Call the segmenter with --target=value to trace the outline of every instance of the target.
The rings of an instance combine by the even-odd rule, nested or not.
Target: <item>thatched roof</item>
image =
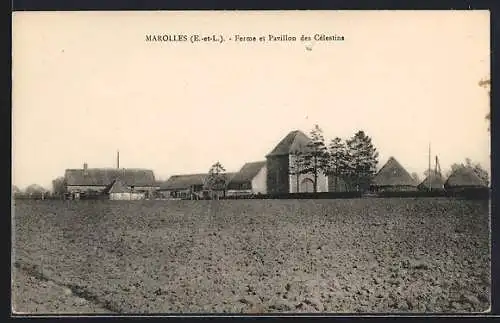
[[[162,183],[159,190],[178,190],[187,189],[193,186],[200,185],[204,185],[208,174],[187,174],[185,175],[175,175],[171,176],[168,180]]]
[[[421,189],[428,189],[430,188],[436,190],[440,189],[444,189],[444,180],[440,174],[431,173],[417,186]]]
[[[288,155],[295,152],[299,151],[300,152],[304,152],[308,150],[307,145],[311,140],[309,137],[299,130],[296,130],[291,132],[281,140],[278,144],[267,156],[277,156]]]
[[[154,187],[156,183],[153,171],[146,169],[135,169],[97,168],[90,168],[86,169],[67,169],[65,172],[65,180],[68,186],[106,186],[112,183],[116,179],[120,179],[126,186],[149,186]]]
[[[445,188],[471,187],[486,187],[487,185],[477,175],[471,168],[467,167],[460,167],[451,174],[448,178],[444,184]]]
[[[375,176],[372,182],[374,186],[416,186],[418,184],[396,159],[394,157],[390,157],[387,162],[379,171]]]
[[[126,186],[121,180],[117,179],[116,179],[103,191],[106,193],[127,193],[131,191],[131,189]]]
[[[259,172],[266,164],[266,161],[259,161],[257,162],[251,162],[247,163],[233,176],[228,185],[231,186],[231,184],[239,184],[244,183],[251,182]]]
[[[161,184],[160,190],[183,190],[188,189],[193,186],[205,185],[208,174],[206,173],[199,173],[197,174],[173,175],[166,181]],[[226,173],[226,179],[228,183],[235,174],[236,173],[232,173],[228,172],[230,173]]]

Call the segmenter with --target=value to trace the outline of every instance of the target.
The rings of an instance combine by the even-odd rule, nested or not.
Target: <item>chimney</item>
[[[117,169],[121,168],[120,167],[120,162],[119,149],[117,152]]]
[[[83,166],[84,175],[87,175],[88,173],[88,164],[86,163],[84,163]]]

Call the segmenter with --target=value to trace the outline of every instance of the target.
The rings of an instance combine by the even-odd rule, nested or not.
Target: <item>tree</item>
[[[296,179],[296,193],[300,192],[300,175],[304,173],[305,163],[303,153],[299,151],[294,151],[296,152],[292,152],[290,156],[291,160],[290,164],[289,173],[290,175],[294,175]]]
[[[490,182],[489,175],[488,171],[487,171],[478,163],[477,163],[473,166],[473,170],[478,177],[485,183],[485,185],[489,186]]]
[[[378,162],[378,152],[374,146],[370,137],[365,134],[364,131],[360,130],[351,138],[346,141],[348,161],[347,165],[348,171],[352,181],[354,182],[357,190],[359,190],[360,185],[368,185],[375,174]]]
[[[337,137],[330,141],[329,150],[329,158],[330,156],[329,165],[329,169],[328,174],[333,176],[334,180],[334,186],[336,191],[338,185],[338,178],[344,178],[347,173],[348,160],[347,159],[347,148],[345,142],[343,142],[341,138]]]
[[[16,185],[12,185],[12,192],[13,194],[17,194],[21,192],[21,191]]]
[[[316,124],[310,133],[311,137],[310,141],[307,145],[307,150],[303,153],[304,169],[304,174],[313,174],[314,192],[317,193],[318,181],[318,176],[322,173],[326,175],[329,169],[329,161],[328,150],[325,144],[325,140],[321,128]]]
[[[63,177],[58,177],[52,181],[52,190],[55,196],[63,196],[66,191],[66,187],[65,178]]]
[[[33,184],[29,186],[28,186],[25,191],[28,195],[32,196],[32,195],[36,196],[40,195],[43,197],[47,192],[47,190],[43,187],[37,184]]]
[[[456,163],[452,164],[449,171],[448,171],[446,176],[449,177],[452,173],[461,168],[468,168],[472,170],[486,185],[489,185],[490,180],[489,179],[489,173],[482,167],[480,163],[474,163],[470,158],[466,158],[464,163]]]
[[[479,82],[479,86],[487,89],[488,91],[488,96],[490,96],[490,92],[491,80],[489,79],[484,79]],[[490,113],[488,113],[485,118],[489,123],[490,121]],[[490,127],[488,124],[488,131],[490,131]]]
[[[411,175],[411,176],[415,181],[416,183],[420,183],[421,181],[419,175],[415,172],[414,171]]]
[[[218,161],[210,167],[205,185],[205,186],[210,192],[212,199],[214,198],[214,193],[218,191],[222,191],[225,193],[226,186],[227,180],[225,169],[219,161]],[[218,194],[217,197],[218,199]]]

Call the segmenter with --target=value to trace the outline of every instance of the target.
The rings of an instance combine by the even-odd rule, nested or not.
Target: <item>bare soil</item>
[[[39,283],[28,277],[15,274],[13,296],[16,310],[29,312],[72,311],[104,309],[116,313],[222,312],[239,313],[284,312],[436,312],[447,313],[488,311],[490,304],[489,202],[438,198],[367,198],[336,200],[151,201],[16,201],[14,221],[14,255],[16,265],[25,272],[34,273],[70,290],[91,305],[70,307],[57,304],[61,292],[56,288],[40,294]],[[60,300],[62,305],[72,301]]]
[[[24,268],[18,268],[14,267],[13,271],[12,292],[12,312],[15,314],[102,314],[111,313],[110,311],[84,298],[75,295],[70,288],[58,284],[36,273],[32,273]]]

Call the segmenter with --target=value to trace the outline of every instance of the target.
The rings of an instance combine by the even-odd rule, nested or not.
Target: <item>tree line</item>
[[[379,153],[373,144],[371,139],[365,132],[361,130],[357,132],[351,137],[344,140],[338,137],[336,137],[327,144],[322,129],[316,124],[310,133],[310,140],[304,149],[291,152],[290,174],[295,176],[297,188],[300,188],[299,181],[300,175],[311,175],[313,178],[314,188],[314,192],[317,192],[317,185],[320,174],[333,177],[334,185],[336,188],[340,179],[347,187],[347,190],[353,191],[365,188],[371,181],[377,170]]]

